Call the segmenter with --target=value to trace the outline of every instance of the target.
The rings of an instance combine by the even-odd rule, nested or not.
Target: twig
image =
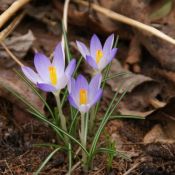
[[[6,166],[7,166],[9,170],[11,175],[13,175],[12,171],[9,166],[7,160],[5,160]]]
[[[154,98],[150,98],[152,99],[149,99],[150,104],[157,109],[160,108],[164,107],[166,104],[166,103],[160,101]]]
[[[0,15],[0,30],[2,27],[14,14],[15,13],[20,9],[31,0],[16,0],[9,8]]]
[[[0,43],[2,46],[11,57],[19,66],[25,66],[21,63],[23,62],[20,62],[18,58],[10,51],[4,42],[2,42]]]
[[[23,12],[15,18],[8,26],[9,27],[7,27],[1,32],[0,33],[0,42],[1,42],[13,31],[20,22],[24,16],[25,13]]]
[[[67,32],[67,23],[68,13],[68,9],[70,0],[65,0],[64,8],[63,13],[63,23],[65,31]],[[65,43],[64,38],[64,33],[62,36],[62,42],[63,48],[65,44],[63,43]]]
[[[104,15],[110,18],[121,22],[142,30],[150,33],[166,41],[167,41],[172,44],[175,45],[175,40],[171,37],[160,31],[155,28],[148,25],[144,24],[140,22],[125,16],[117,13],[113,11],[100,6],[95,4],[91,4],[91,7],[98,12],[99,12]],[[87,2],[80,0],[75,0],[73,1],[79,4],[81,4],[85,6],[88,6],[88,2]]]
[[[72,167],[71,172],[73,172],[81,163],[81,161],[79,161]],[[68,175],[68,174],[69,173],[65,174]]]
[[[130,168],[130,169],[126,171],[123,175],[129,175],[133,170],[139,166],[142,162],[140,162],[135,164]]]

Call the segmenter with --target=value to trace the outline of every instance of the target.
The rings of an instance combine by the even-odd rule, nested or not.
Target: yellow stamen
[[[81,105],[85,104],[83,105],[87,104],[87,99],[88,101],[87,96],[87,90],[83,89],[80,89],[79,94],[80,105]]]
[[[57,80],[56,67],[52,66],[49,66],[50,80],[52,85],[56,85],[57,84]]]
[[[99,62],[103,56],[103,52],[101,50],[97,50],[96,53],[96,63],[100,63]]]

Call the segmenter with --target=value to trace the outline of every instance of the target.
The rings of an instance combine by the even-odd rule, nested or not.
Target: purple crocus
[[[78,41],[77,40],[77,45],[80,52],[85,59],[91,67],[92,66],[97,72],[101,72],[112,60],[115,56],[117,52],[117,48],[112,48],[114,40],[114,34],[110,35],[106,40],[103,47],[98,37],[94,34],[91,39],[90,44],[90,50],[88,49],[87,48],[82,42]]]
[[[64,88],[68,83],[68,82],[71,78],[71,77],[76,65],[76,63],[75,59],[72,59],[70,63],[68,65],[66,69],[65,68],[65,56],[63,48],[61,42],[59,42],[54,51],[54,55],[53,60],[51,63],[50,59],[43,54],[39,53],[36,53],[34,59],[34,63],[37,73],[31,69],[32,68],[26,66],[22,66],[22,70],[26,77],[32,82],[37,85],[37,87],[47,92],[55,92],[60,90]]]
[[[81,75],[78,76],[76,80],[73,77],[69,83],[68,90],[69,88],[69,101],[71,105],[77,109],[82,113],[88,112],[91,107],[98,101],[99,101],[102,95],[102,90],[100,87],[102,78],[101,74],[97,74],[97,75],[93,77],[90,83],[88,84],[87,80]]]

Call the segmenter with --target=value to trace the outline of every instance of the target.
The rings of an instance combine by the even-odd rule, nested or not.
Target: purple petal
[[[49,72],[49,66],[51,66],[51,62],[50,62],[49,58],[47,58],[44,54],[38,53],[36,53],[34,59],[34,64],[37,71],[40,76],[43,80],[43,81],[48,82],[50,81]]]
[[[90,106],[92,106],[99,101],[102,95],[102,89],[99,89],[96,93],[96,94],[90,103]]]
[[[91,56],[95,58],[96,56],[96,51],[98,50],[102,50],[102,46],[100,41],[98,37],[96,37],[98,36],[94,34],[91,39],[90,44],[90,50]]]
[[[37,83],[37,87],[46,92],[53,92],[57,90],[55,87],[49,84],[41,83]]]
[[[99,89],[101,84],[102,76],[101,74],[98,74],[94,76],[91,81],[89,85],[90,90],[92,89],[96,89],[94,88]]]
[[[82,42],[78,41],[76,41],[77,46],[80,52],[85,59],[86,59],[86,55],[89,55],[90,54],[87,48]]]
[[[77,87],[76,82],[74,78],[71,78],[71,79],[68,84],[68,90],[70,95],[71,93],[78,105],[79,97],[79,89],[77,89]]]
[[[107,64],[109,64],[115,56],[116,54],[118,49],[117,48],[113,48],[110,53],[110,55],[107,61]]]
[[[76,80],[76,88],[75,86],[77,92],[78,90],[78,93],[80,89],[84,89],[88,90],[88,86],[89,87],[87,80],[83,77],[85,76],[79,75]]]
[[[72,75],[75,69],[76,64],[76,60],[74,59],[72,59],[70,63],[68,65],[65,71],[65,74],[70,78]]]
[[[31,68],[24,66],[21,67],[21,68],[24,74],[29,80],[35,84],[40,81],[41,81],[39,75],[32,70]]]
[[[96,74],[98,75],[94,76],[89,85],[89,91],[88,98],[89,96],[89,101],[93,101],[94,98],[98,92],[99,89],[101,84],[102,76],[101,74]]]
[[[75,88],[75,79],[73,78],[72,77],[68,83],[68,91],[69,93],[73,93]]]
[[[65,66],[65,56],[63,48],[61,43],[62,42],[58,43],[54,51],[54,56],[53,60],[52,65],[56,67],[57,71],[57,74],[64,72]]]
[[[58,78],[58,82],[56,86],[57,89],[61,90],[61,89],[65,88],[65,87],[68,83],[68,76],[67,78],[66,74],[63,73],[61,76],[59,74]]]
[[[69,102],[74,108],[79,109],[76,103],[70,94],[68,97]]]
[[[86,56],[86,61],[87,61],[89,65],[95,69],[97,69],[98,68],[96,63],[92,57],[90,56]]]
[[[112,48],[114,40],[114,34],[111,34],[106,40],[104,44],[103,51],[104,57],[107,57],[109,54]]]
[[[108,63],[107,64],[108,59],[104,57],[103,57],[98,64],[98,69],[101,71],[106,67]]]

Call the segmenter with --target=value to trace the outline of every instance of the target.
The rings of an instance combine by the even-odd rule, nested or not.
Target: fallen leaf
[[[118,77],[119,78],[114,78],[107,81],[107,82],[111,87],[113,91],[118,91],[118,89],[121,94],[122,93],[129,87],[129,88],[128,92],[132,92],[133,89],[142,84],[146,82],[153,82],[157,84],[159,82],[157,82],[151,78],[140,74],[136,74],[129,72],[131,71],[126,70],[123,68],[118,60],[114,59],[112,62],[110,71],[109,76],[111,76],[115,74],[123,72],[127,74],[126,75]],[[119,88],[122,83],[122,88],[119,90]]]
[[[44,105],[43,103],[38,96],[34,93],[30,87],[26,85],[26,83],[19,78],[14,71],[5,69],[0,69],[0,96],[6,99],[12,103],[12,104],[17,105],[20,109],[25,111],[26,107],[24,103],[12,94],[5,88],[8,87],[12,90],[17,93],[21,96],[27,101],[29,102],[37,108],[40,112],[44,114]]]
[[[6,38],[4,42],[8,48],[16,57],[20,59],[24,57],[27,53],[28,51],[32,46],[33,42],[35,39],[32,32],[30,31],[28,31],[28,33],[24,35],[16,34],[12,33],[14,34],[10,37]],[[5,63],[3,64],[7,66],[5,67],[11,67],[14,63],[8,58],[10,58],[9,54],[5,51],[3,47],[1,45],[0,50],[0,59],[1,63]]]

